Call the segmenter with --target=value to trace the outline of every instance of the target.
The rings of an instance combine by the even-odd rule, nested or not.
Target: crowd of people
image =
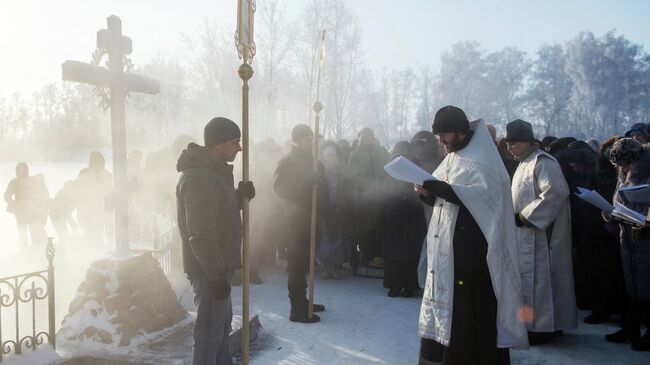
[[[485,338],[501,338],[494,332],[482,335],[478,323],[489,324],[508,315],[495,301],[492,313],[488,302],[463,307],[456,302],[476,303],[476,297],[508,298],[508,286],[516,287],[511,307],[523,309],[510,318],[523,317],[526,337],[497,348],[545,344],[578,326],[578,309],[591,311],[583,320],[588,325],[619,319],[622,329],[603,338],[616,343],[630,342],[633,350],[650,351],[650,332],[641,335],[641,328],[649,322],[650,227],[621,220],[577,197],[580,188],[590,190],[646,216],[650,197],[642,202],[624,201],[617,189],[650,183],[648,124],[635,124],[621,136],[614,136],[601,143],[595,139],[579,140],[572,137],[536,137],[531,124],[520,119],[507,124],[504,137],[497,139],[496,127],[477,121],[460,128],[453,124],[467,118],[452,106],[440,114],[452,115],[429,131],[417,132],[410,141],[397,141],[389,151],[378,142],[372,130],[363,127],[355,141],[327,141],[321,144],[319,173],[313,173],[313,134],[307,125],[296,126],[292,134],[292,149],[276,166],[273,194],[256,199],[274,199],[279,205],[279,234],[261,236],[275,238],[278,251],[287,251],[292,320],[311,323],[319,320],[305,316],[305,297],[312,185],[318,184],[318,257],[322,279],[339,278],[341,265],[347,261],[354,272],[360,266],[383,268],[383,282],[389,297],[423,295],[420,336],[434,340],[435,346],[423,340],[423,360],[445,358],[444,363],[455,363],[453,359],[466,359],[470,363],[506,363],[503,352],[478,351],[469,357],[464,349],[473,346],[480,349]],[[384,172],[383,166],[398,155],[409,159],[440,180],[414,188],[412,184],[393,179]],[[418,268],[426,275],[445,267],[433,257],[441,256],[440,237],[443,233],[452,238],[443,257],[453,257],[454,290],[439,284],[418,281]],[[468,149],[477,138],[483,123],[499,165],[487,157],[487,145]],[[430,328],[432,316],[438,326],[445,321],[437,316],[451,308],[467,315],[455,317],[460,324]],[[502,198],[513,213],[512,228],[493,209],[500,209],[498,191],[505,186]],[[466,332],[483,340],[454,340],[448,334]],[[453,297],[443,306],[445,295],[428,294],[438,290],[454,292]],[[482,185],[483,190],[462,189],[473,184]],[[519,274],[514,283],[501,276]],[[513,324],[510,333],[515,339],[519,330]],[[425,305],[428,300],[432,302],[430,313]],[[507,267],[515,262],[511,273]]]
[[[275,266],[276,258],[286,259],[291,322],[316,323],[320,317],[308,313],[309,303],[306,297],[313,192],[317,186],[317,261],[321,279],[342,279],[348,266],[355,275],[364,267],[381,269],[388,297],[423,296],[420,317],[421,363],[510,363],[507,348],[522,348],[548,342],[577,327],[577,309],[590,310],[583,323],[596,324],[620,318],[621,330],[605,336],[606,341],[631,344],[631,349],[650,352],[650,331],[640,334],[650,320],[650,225],[633,224],[578,198],[579,188],[595,191],[607,199],[647,216],[650,198],[631,201],[618,190],[650,184],[650,124],[635,124],[625,133],[600,142],[595,139],[579,140],[573,137],[535,136],[531,123],[519,119],[507,124],[503,138],[497,138],[497,128],[480,120],[470,122],[462,110],[451,105],[438,110],[431,131],[419,131],[409,140],[398,141],[385,149],[370,128],[360,129],[354,141],[319,139],[319,163],[314,167],[314,133],[308,125],[296,125],[284,147],[268,137],[252,146],[251,183],[235,182],[231,163],[241,148],[239,127],[227,118],[214,118],[205,128],[203,147],[188,136],[179,137],[170,148],[144,154],[135,150],[128,156],[129,175],[138,178],[130,200],[132,240],[145,239],[145,223],[155,213],[178,221],[184,268],[194,289],[197,312],[213,319],[195,331],[195,358],[226,358],[222,331],[231,323],[230,286],[242,281],[237,272],[240,267],[241,222],[239,214],[243,199],[251,200],[252,283],[263,283],[259,269]],[[30,175],[27,164],[19,163],[4,195],[8,211],[16,217],[21,245],[27,245],[28,231],[34,244],[46,241],[44,227],[49,217],[62,242],[74,231],[104,235],[112,229],[105,211],[105,198],[112,189],[112,177],[100,152],[91,152],[88,166],[50,198],[42,174]],[[418,186],[389,177],[383,166],[400,155],[432,175],[432,179]],[[178,156],[179,183],[173,188],[178,175],[171,167]],[[324,305],[313,303],[314,312],[325,311]]]
[[[15,217],[18,229],[19,247],[25,249],[44,246],[47,241],[46,227],[49,219],[53,229],[58,241],[57,247],[65,248],[73,235],[80,235],[101,245],[112,241],[113,227],[110,198],[113,187],[113,175],[107,168],[104,155],[99,151],[93,151],[89,154],[87,166],[81,169],[76,178],[64,181],[61,187],[52,195],[42,172],[30,175],[29,166],[24,161],[16,164],[16,177],[9,182],[4,193],[7,211]],[[192,139],[189,135],[178,136],[172,147],[150,152],[145,157],[141,151],[135,150],[128,154],[127,162],[130,182],[129,203],[130,216],[129,225],[129,235],[132,243],[151,240],[153,227],[157,217],[171,221],[175,220],[174,186],[177,176],[173,168],[176,162],[176,158]]]

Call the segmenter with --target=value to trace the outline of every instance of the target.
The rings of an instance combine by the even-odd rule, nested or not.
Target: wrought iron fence
[[[45,251],[48,262],[47,270],[0,278],[0,363],[4,356],[13,353],[19,355],[28,350],[36,351],[37,347],[43,344],[46,340],[52,347],[56,349],[55,328],[55,280],[53,263],[55,252],[52,238],[49,238]],[[48,331],[38,329],[37,322],[37,313],[36,306],[38,302],[47,300],[48,322]],[[24,335],[21,331],[21,314],[25,318],[21,311],[26,306],[31,308],[31,334]],[[3,331],[3,323],[6,319],[3,312],[9,312],[15,323],[15,332],[8,336]]]
[[[169,280],[172,281],[179,266],[181,255],[178,248],[180,239],[177,229],[174,222],[166,211],[153,216],[150,224],[143,229],[146,231],[145,237],[153,244],[153,249],[132,249],[131,251],[135,253],[141,253],[148,252],[152,254],[159,262],[163,271]]]

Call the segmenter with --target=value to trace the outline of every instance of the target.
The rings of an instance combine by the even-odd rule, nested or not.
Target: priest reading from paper
[[[427,235],[428,268],[419,321],[419,334],[421,338],[421,358],[425,361],[448,364],[509,364],[509,348],[528,348],[525,319],[517,255],[517,239],[509,176],[485,125],[481,120],[470,124],[463,110],[453,106],[445,106],[437,112],[433,121],[432,130],[446,150],[447,156],[433,173],[434,178],[413,187],[425,203],[434,207]]]

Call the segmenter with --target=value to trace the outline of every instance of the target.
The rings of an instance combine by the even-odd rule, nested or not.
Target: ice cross
[[[110,88],[110,107],[112,142],[114,187],[111,204],[115,209],[115,246],[117,254],[125,254],[129,252],[128,188],[126,154],[125,98],[128,91],[150,94],[158,94],[160,90],[160,83],[154,79],[131,73],[124,73],[124,66],[125,56],[132,52],[132,42],[130,38],[122,34],[122,27],[121,20],[118,16],[112,15],[107,18],[107,28],[97,31],[97,49],[108,54],[108,68],[77,61],[65,61],[62,65],[62,80],[73,81]]]

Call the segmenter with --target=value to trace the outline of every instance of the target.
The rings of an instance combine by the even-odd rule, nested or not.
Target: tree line
[[[450,104],[461,106],[472,118],[482,118],[500,128],[517,117],[531,121],[539,136],[548,135],[603,138],[618,133],[637,122],[650,123],[650,56],[642,46],[613,31],[600,36],[586,30],[563,43],[543,45],[532,55],[514,47],[489,52],[476,41],[457,42],[441,54],[437,62],[424,63],[417,68],[371,70],[365,58],[359,17],[344,0],[307,0],[297,18],[290,18],[277,0],[258,3],[256,15],[256,34],[257,52],[253,64],[255,74],[250,83],[252,140],[260,140],[270,135],[282,143],[296,123],[312,123],[316,76],[319,59],[321,30],[326,30],[326,56],[322,72],[321,91],[323,135],[332,139],[353,138],[359,128],[369,125],[386,144],[407,138],[419,130],[428,129],[438,107]],[[239,64],[234,46],[232,25],[220,24],[205,20],[199,37],[184,36],[184,50],[163,50],[148,64],[135,66],[134,71],[159,79],[163,87],[158,96],[132,95],[128,98],[127,121],[130,144],[155,147],[168,144],[178,134],[200,135],[200,128],[214,115],[224,115],[239,121],[241,112],[241,82],[235,72]],[[0,140],[5,147],[37,145],[44,150],[62,152],[110,146],[110,125],[107,112],[103,111],[92,87],[57,81],[28,96],[16,94],[0,99]]]

